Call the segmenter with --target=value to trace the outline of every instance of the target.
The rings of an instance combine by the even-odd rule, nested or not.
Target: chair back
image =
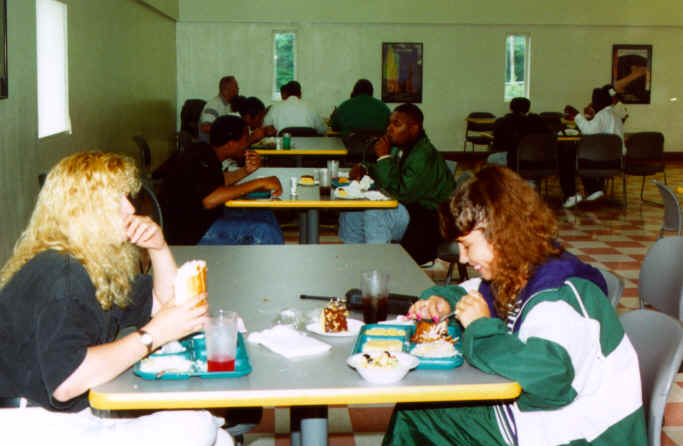
[[[673,190],[666,185],[656,180],[652,180],[658,188],[662,197],[664,205],[664,215],[662,227],[660,231],[660,238],[663,237],[664,231],[669,231],[677,233],[675,234],[680,236],[683,226],[680,202]]]
[[[526,136],[522,139],[517,147],[516,166],[516,170],[522,177],[527,178],[547,176],[555,174],[559,171],[558,162],[558,152],[556,135],[548,133],[546,134],[531,134]]]
[[[562,132],[566,127],[562,121],[564,114],[560,112],[543,112],[538,115],[544,122],[546,126],[553,134],[557,134],[558,132]]]
[[[577,163],[579,160],[598,161],[622,161],[622,140],[618,135],[610,134],[593,134],[591,135],[583,135],[580,143],[577,149]]]
[[[348,132],[346,136],[343,137],[343,141],[348,151],[348,154],[355,162],[366,161],[369,154],[374,154],[374,146],[378,139],[379,139],[384,135],[384,131],[380,131],[367,129],[355,129]]]
[[[467,117],[467,125],[466,132],[473,131],[478,132],[485,131],[489,131],[493,129],[494,123],[481,123],[473,122],[469,119],[494,119],[495,115],[489,112],[471,112]]]
[[[682,330],[680,322],[660,312],[648,310],[635,310],[622,314],[619,318],[626,334],[637,353],[640,369],[643,403],[648,429],[648,445],[653,446],[660,446],[662,429],[663,416],[667,398],[675,376],[680,366],[683,355]]]
[[[607,287],[607,296],[612,306],[612,307],[616,309],[618,303],[623,293],[625,286],[624,280],[620,277],[607,270],[599,269],[605,280]]]
[[[143,136],[137,135],[132,137],[134,141],[138,147],[139,151],[139,160],[141,169],[145,172],[149,172],[151,165],[151,151],[149,146],[146,140]]]
[[[279,131],[278,135],[281,136],[285,134],[285,133],[289,133],[292,137],[313,137],[320,136],[314,128],[310,127],[288,127]]]
[[[163,229],[163,217],[161,207],[155,193],[148,184],[143,183],[141,188],[137,195],[131,201],[136,210],[136,214],[148,216],[158,224]]]
[[[683,236],[673,236],[659,239],[648,251],[640,269],[638,285],[640,305],[641,309],[647,304],[677,319],[681,319],[681,303],[683,299]]]
[[[625,142],[626,148],[626,160],[638,160],[663,163],[663,159],[664,137],[662,133],[658,132],[640,132],[631,135]]]
[[[181,123],[181,131],[187,131],[192,137],[197,138],[199,131],[199,122],[200,116],[206,102],[201,99],[187,99],[184,103],[180,113]]]

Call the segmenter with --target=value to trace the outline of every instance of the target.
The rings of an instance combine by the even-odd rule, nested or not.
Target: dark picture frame
[[[612,84],[619,95],[622,103],[629,104],[651,104],[652,72],[652,45],[618,44],[614,44],[612,50]]]
[[[0,99],[4,99],[8,97],[8,75],[7,52],[7,0],[0,0]]]
[[[382,101],[386,103],[398,102],[405,103],[422,103],[423,69],[423,43],[416,43],[382,42]]]

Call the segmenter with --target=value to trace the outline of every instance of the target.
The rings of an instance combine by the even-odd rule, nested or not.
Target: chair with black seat
[[[348,155],[344,159],[344,164],[347,166],[351,166],[359,162],[370,161],[375,155],[374,150],[374,146],[378,139],[384,135],[384,131],[365,129],[355,129],[350,131],[342,139],[348,151]]]
[[[649,310],[636,310],[622,314],[619,318],[624,330],[635,350],[638,357],[641,379],[643,406],[647,423],[648,435],[648,445],[653,446],[661,446],[663,416],[668,395],[683,358],[682,328],[680,322],[665,314]]]
[[[557,140],[554,134],[546,133],[548,134],[531,134],[526,136],[522,139],[517,147],[516,166],[516,170],[522,178],[533,180],[540,180],[552,176],[559,175],[558,153]]]
[[[437,258],[449,264],[449,266],[445,280],[445,285],[448,286],[452,279],[453,269],[456,264],[458,268],[459,278],[460,282],[466,280],[469,278],[466,266],[459,262],[459,249],[456,241],[443,241],[438,245],[437,252]],[[456,190],[470,178],[472,177],[472,172],[465,172],[456,178],[455,188]]]
[[[644,187],[645,183],[645,177],[653,175],[657,173],[662,172],[664,176],[664,183],[667,183],[663,154],[664,150],[664,137],[662,133],[658,132],[640,132],[632,135],[625,141],[626,148],[625,163],[625,173],[629,175],[642,176],[641,193],[640,192],[641,201],[652,203],[652,202],[643,198]]]
[[[288,133],[293,137],[311,137],[322,136],[317,133],[316,128],[309,127],[288,127],[279,131],[278,134],[280,136],[285,135],[283,134]]]
[[[140,135],[136,135],[132,137],[138,148],[139,161],[139,165],[142,177],[144,181],[151,183],[151,151],[150,147],[148,143],[144,137]]]
[[[554,135],[558,135],[560,133],[564,134],[564,130],[566,129],[566,125],[562,121],[564,114],[560,112],[543,112],[539,114],[539,115],[545,124],[548,128]]]
[[[159,225],[163,233],[163,218],[161,206],[154,192],[150,186],[143,182],[140,190],[137,195],[131,198],[131,203],[134,207],[138,215],[148,216]],[[140,250],[140,272],[147,273],[151,266],[151,261],[147,250]]]
[[[676,195],[670,187],[655,180],[652,181],[658,188],[662,197],[664,205],[664,215],[662,225],[660,232],[660,238],[664,236],[665,231],[673,232],[680,236],[682,231],[683,220],[680,203]]]
[[[194,138],[198,138],[199,128],[199,120],[206,101],[199,99],[187,99],[184,103],[180,113],[181,123],[181,131],[185,131]]]
[[[492,132],[494,125],[495,115],[488,112],[471,112],[466,119],[466,130],[463,150],[466,151],[466,147],[468,142],[472,144],[472,150],[474,151],[476,145],[483,145],[488,149],[493,141],[492,135],[483,134],[487,132]],[[475,122],[480,119],[486,120],[488,122]]]
[[[623,200],[623,208],[626,209],[627,203],[627,197],[626,180],[624,168],[624,159],[622,153],[622,140],[618,135],[610,134],[594,134],[583,136],[577,148],[576,165],[576,169],[577,175],[581,177],[598,178],[610,178],[618,176],[622,176]]]
[[[650,306],[680,320],[683,319],[683,312],[681,307],[683,303],[683,254],[683,236],[673,236],[660,239],[649,249],[639,271],[638,287],[640,308]]]

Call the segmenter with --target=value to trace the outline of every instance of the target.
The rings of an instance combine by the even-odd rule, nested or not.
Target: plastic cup
[[[207,370],[210,372],[234,371],[237,343],[237,313],[229,311],[219,310],[210,317],[209,323],[205,331],[206,335]]]
[[[386,320],[388,312],[388,292],[389,274],[378,270],[374,270],[361,273],[361,285],[363,315],[363,319],[366,324]]]
[[[329,177],[332,179],[338,178],[339,161],[337,160],[328,160],[327,163],[327,168],[329,173]]]
[[[331,193],[331,183],[330,176],[329,172],[327,168],[323,168],[319,170],[319,184],[320,196],[323,198],[329,198]]]

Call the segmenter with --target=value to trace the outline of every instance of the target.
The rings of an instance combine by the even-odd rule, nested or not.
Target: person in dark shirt
[[[346,136],[350,132],[356,130],[373,130],[381,132],[385,131],[389,123],[391,112],[387,105],[373,97],[373,87],[370,81],[366,79],[359,79],[355,84],[349,99],[345,101],[336,108],[332,114],[330,121],[330,125],[333,130],[342,132],[342,136]]]
[[[511,112],[495,121],[493,132],[494,140],[492,150],[496,152],[504,152],[508,155],[505,164],[511,169],[516,170],[516,158],[517,147],[522,139],[529,134],[544,133],[548,133],[549,130],[541,118],[537,115],[528,113],[530,108],[530,102],[527,98],[521,97],[515,97],[510,103],[510,108]]]
[[[230,116],[221,116],[212,124],[210,136],[211,144],[199,143],[183,153],[175,163],[161,188],[159,196],[166,225],[166,235],[170,244],[190,245],[199,244],[228,245],[263,244],[283,244],[284,240],[279,226],[272,212],[267,210],[241,209],[231,209],[224,206],[225,202],[257,190],[271,191],[272,196],[279,196],[282,192],[279,180],[273,176],[236,184],[260,167],[260,157],[256,152],[246,150],[248,143],[247,125],[241,118]],[[228,158],[235,159],[245,158],[245,166],[235,171],[223,172],[221,163]]]
[[[256,97],[249,97],[243,99],[238,106],[238,111],[243,120],[247,123],[249,131],[249,136],[248,141],[250,145],[261,140],[262,139],[267,136],[272,136],[276,135],[276,129],[272,126],[265,126],[263,125],[266,109],[262,101]]]
[[[26,398],[32,408],[4,409],[0,422],[3,441],[7,444],[67,444],[71,445],[110,444],[132,444],[142,437],[150,444],[196,445],[233,444],[227,433],[217,428],[224,423],[205,411],[184,411],[154,414],[132,419],[98,418],[88,405],[88,390],[113,379],[158,347],[201,330],[207,321],[206,295],[194,296],[185,303],[176,305],[173,284],[178,269],[159,226],[149,218],[138,215],[128,198],[141,188],[134,161],[121,155],[90,152],[76,154],[62,160],[50,171],[41,190],[29,224],[17,242],[12,256],[0,271],[0,398]],[[148,250],[154,272],[154,277],[139,274],[139,248]],[[133,326],[139,329],[117,339],[119,329]]]

